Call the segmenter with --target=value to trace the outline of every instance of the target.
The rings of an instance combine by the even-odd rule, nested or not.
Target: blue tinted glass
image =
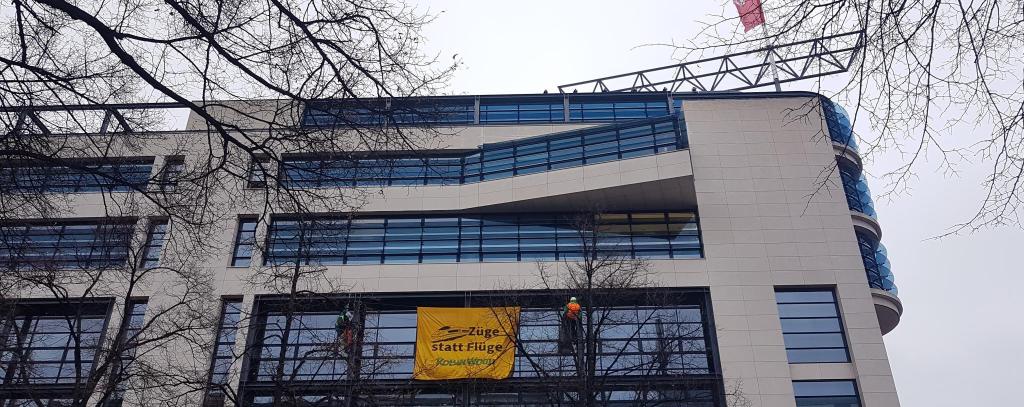
[[[841,321],[838,314],[835,294],[830,290],[799,290],[785,291],[781,290],[776,292],[779,314],[789,363],[816,363],[845,362],[849,361]]]
[[[794,394],[798,397],[833,396],[856,396],[856,388],[854,382],[850,380],[839,380],[835,381],[793,381],[794,390]]]
[[[808,332],[840,332],[841,330],[838,319],[834,318],[828,318],[824,319],[785,319],[781,320],[783,332],[791,333]]]
[[[0,267],[13,270],[24,268],[57,269],[89,269],[124,266],[128,258],[128,250],[133,224],[125,222],[111,223],[89,221],[85,222],[62,222],[57,224],[9,223],[0,226],[0,236],[4,236],[5,243],[0,246]]]
[[[839,363],[848,362],[848,355],[845,348],[808,348],[804,349],[787,349],[787,356],[789,363]]]
[[[836,310],[834,304],[779,304],[779,313],[780,317],[792,317],[796,318],[803,317],[832,317],[836,316]]]
[[[783,335],[786,347],[791,349],[806,348],[845,347],[844,338],[841,333],[787,333]]]
[[[832,141],[845,146],[854,152],[858,151],[856,140],[852,132],[852,125],[848,114],[844,108],[823,97],[821,100],[826,122]]]
[[[585,163],[597,163],[656,154],[675,150],[677,145],[676,117],[668,116],[651,120],[646,124],[610,125],[507,143],[484,145],[477,153],[446,156],[346,160],[340,159],[310,159],[286,158],[281,169],[283,187],[296,189],[306,188],[369,187],[435,185],[450,185],[477,182],[579,166]],[[529,114],[537,113],[531,109]]]
[[[274,220],[270,226],[266,264],[284,264],[302,255],[305,262],[317,264],[360,264],[459,261],[479,261],[482,252],[484,261],[517,261],[521,258],[534,259],[566,258],[578,255],[582,247],[579,234],[568,220],[572,215],[490,215],[473,218],[418,217],[360,218],[350,222],[329,218],[299,222],[284,219]],[[665,213],[606,216],[605,220],[622,231],[600,235],[597,249],[627,257],[670,258],[701,258],[701,247],[694,216],[687,217],[688,223],[672,223],[670,229]],[[694,233],[683,243],[665,236],[653,236],[646,234],[652,227],[660,233]],[[246,260],[251,258],[251,246],[246,246],[247,256],[237,256]],[[635,232],[630,231],[631,218],[636,221]]]
[[[835,302],[834,294],[830,291],[778,291],[776,294],[776,299],[778,303],[806,303],[810,302],[833,303]]]
[[[219,386],[226,384],[227,375],[234,358],[233,350],[237,336],[238,324],[241,318],[241,301],[233,300],[225,300],[222,304],[220,322],[218,327],[217,342],[218,344],[217,351],[213,352],[213,356],[211,362],[211,374],[209,380],[210,390],[207,392],[220,392]]]
[[[884,290],[894,294],[898,294],[897,288],[894,282],[894,278],[885,248],[874,236],[857,230],[856,234],[863,264],[867,275],[868,283],[870,287]]]
[[[82,159],[71,162],[66,166],[31,161],[18,163],[10,162],[0,164],[0,181],[9,191],[24,192],[51,192],[66,193],[109,192],[123,192],[135,190],[144,190],[147,186],[153,166],[153,159],[113,159]]]
[[[78,385],[88,379],[106,321],[109,302],[94,302],[57,304],[35,303],[31,301],[19,301],[16,305],[8,308],[0,323],[6,330],[4,339],[0,344],[0,370],[8,374],[0,376],[0,387],[6,389],[19,386],[66,384]],[[138,317],[126,314],[123,326],[129,335],[138,330]],[[118,355],[120,360],[129,361],[134,357],[134,353]],[[26,401],[24,405],[37,405],[33,402]],[[28,355],[20,358],[14,355]]]
[[[863,173],[855,164],[843,159],[839,159],[838,165],[840,176],[846,196],[849,209],[866,214],[872,217],[877,217],[870,191]]]
[[[318,127],[343,127],[365,125],[379,126],[386,123],[401,125],[446,124],[471,124],[473,120],[474,101],[470,98],[410,98],[387,101],[366,99],[362,100],[328,101],[316,101],[309,104],[303,115],[303,125]]]

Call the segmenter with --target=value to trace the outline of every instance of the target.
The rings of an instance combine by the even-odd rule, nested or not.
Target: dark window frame
[[[809,407],[822,406],[821,401],[826,401],[830,399],[840,398],[844,407],[850,403],[855,402],[857,407],[863,404],[857,384],[857,381],[852,379],[828,380],[822,380],[794,380],[793,383],[795,402],[798,407],[805,406]],[[801,395],[799,391],[800,384],[813,384],[815,383],[849,383],[852,387],[853,392],[844,394],[823,394]],[[801,401],[807,401],[811,404],[802,404]]]
[[[140,266],[147,269],[159,266],[163,255],[163,247],[166,242],[169,231],[169,221],[165,218],[152,218],[147,226],[146,239],[141,251]]]
[[[246,172],[245,189],[256,189],[268,187],[271,176],[270,172],[273,170],[271,160],[269,156],[261,155],[256,155],[251,157]]]
[[[865,214],[873,218],[877,218],[877,215],[867,182],[859,165],[844,158],[837,158],[837,167],[848,206],[850,210]]]
[[[61,381],[62,367],[57,372],[58,376],[49,381],[25,383],[22,378],[15,378],[14,374],[18,369],[12,367],[18,363],[14,357],[4,363],[6,374],[0,378],[0,400],[11,400],[26,397],[46,399],[84,399],[89,395],[74,393],[81,390],[81,384],[75,384],[77,378],[79,382],[87,380],[95,374],[95,358],[98,350],[103,348],[114,302],[113,298],[92,298],[74,301],[70,303],[53,300],[19,300],[6,304],[4,318],[0,320],[0,337],[7,337],[13,327],[12,318],[19,320],[23,325],[17,328],[24,334],[26,329],[33,328],[32,335],[40,335],[38,321],[73,321],[80,338],[87,333],[93,334],[97,341],[90,346],[81,346],[86,339],[79,339],[78,354],[85,356],[91,348],[91,359],[83,358],[78,362],[74,362],[74,347],[66,347],[75,340],[70,333],[64,347],[42,347],[49,349],[64,349],[59,363],[64,364],[69,356],[75,365],[89,364],[88,371],[81,376],[76,375],[71,377],[72,381]],[[25,348],[20,343],[10,347],[4,343],[0,343],[0,353],[11,352],[11,349],[20,349],[14,352],[23,352]],[[82,321],[92,321],[93,329],[86,331]],[[22,337],[18,342],[24,342],[27,338]],[[58,322],[56,326],[67,326]],[[27,349],[36,349],[40,347],[34,346]]]
[[[368,99],[320,100],[308,102],[301,119],[302,126],[317,128],[363,127],[433,126],[508,125],[523,124],[613,122],[668,115],[674,106],[670,102],[673,98],[672,93],[644,93],[502,95],[393,98],[389,99]]]
[[[279,181],[282,186],[289,189],[367,186],[377,187],[467,184],[599,163],[661,154],[689,148],[682,115],[667,115],[653,118],[625,121],[609,125],[574,130],[498,143],[485,144],[474,151],[457,153],[403,153],[352,155],[336,155],[325,157],[307,156],[298,154],[284,157],[278,169]]]
[[[164,162],[159,174],[159,190],[166,193],[171,193],[175,192],[180,181],[179,176],[184,170],[185,163],[184,156],[177,155],[175,156],[169,156],[165,158]]]
[[[16,192],[71,193],[94,193],[129,192],[146,189],[151,180],[155,157],[111,157],[64,159],[56,159],[52,162],[39,160],[21,160],[0,165],[0,182],[5,190]]]
[[[231,365],[235,359],[233,349],[237,342],[244,312],[243,307],[244,303],[242,297],[222,297],[221,305],[215,337],[216,339],[210,357],[210,365],[207,378],[207,387],[203,395],[202,407],[219,407],[225,405],[226,398],[220,387],[228,384],[225,382],[214,383],[218,380],[217,375],[222,375],[226,379]],[[229,315],[237,315],[234,321],[228,321]],[[225,348],[229,352],[228,356],[220,353]],[[224,364],[225,359],[228,363]]]
[[[898,289],[895,284],[893,276],[885,247],[872,233],[856,229],[855,234],[859,250],[865,270],[869,287],[886,291],[894,295],[898,295]]]
[[[254,216],[239,216],[237,220],[229,266],[234,267],[245,268],[250,266],[253,255],[256,251],[257,236],[259,225],[259,219]],[[250,224],[253,230],[246,230]],[[247,250],[247,255],[240,254]]]
[[[135,233],[136,218],[105,218],[103,219],[65,219],[58,221],[25,220],[0,223],[0,236],[4,237],[5,246],[0,247],[0,267],[9,268],[38,267],[45,269],[101,269],[127,266],[130,258],[132,238]]]
[[[129,314],[123,316],[118,333],[122,336],[121,354],[116,365],[110,369],[119,369],[117,375],[121,375],[120,371],[124,370],[126,366],[134,361],[138,350],[138,336],[145,325],[145,317],[149,301],[148,297],[133,297],[128,299],[126,304]],[[124,376],[117,379],[110,377],[114,383],[114,388],[104,406],[121,406],[127,388]],[[110,375],[115,374],[111,371]]]
[[[472,307],[507,306],[512,302],[525,310],[537,308],[554,312],[573,293],[560,291],[536,292],[475,291],[469,292],[367,293],[356,296],[340,296],[308,298],[298,305],[290,304],[286,297],[278,295],[256,296],[252,324],[248,325],[251,342],[243,366],[243,374],[240,397],[253,405],[265,405],[276,383],[268,378],[256,382],[260,361],[276,363],[277,352],[264,352],[262,342],[268,333],[263,331],[269,313],[281,314],[285,309],[298,314],[313,313],[321,316],[310,322],[326,332],[332,330],[334,318],[341,309],[371,310],[389,312],[397,311],[406,315],[405,320],[415,321],[415,308],[419,306]],[[665,304],[693,305],[700,309],[698,321],[685,321],[701,324],[710,373],[689,375],[686,384],[693,386],[694,394],[686,397],[707,397],[708,406],[720,405],[724,391],[709,293],[706,288],[650,288],[652,289],[620,290],[597,293],[608,306],[623,306],[629,310],[669,307]],[[381,386],[381,391],[395,392],[398,385],[400,391],[429,394],[448,389],[461,398],[473,389],[453,389],[435,387],[438,383],[408,381],[408,377],[390,378],[371,378],[361,374],[358,387],[373,397],[375,386]],[[675,390],[674,384],[678,384],[679,376],[620,375],[607,377],[608,391],[634,389],[637,383],[647,383],[651,390]],[[350,381],[331,378],[309,381],[294,381],[292,388],[301,389],[301,396],[326,396],[343,397],[347,394],[344,388]],[[514,376],[500,382],[490,392],[527,394],[532,391],[550,392],[551,388],[537,382],[535,378]],[[271,337],[308,338],[321,338],[315,334],[295,334],[286,336],[279,332]],[[279,341],[271,340],[271,348],[280,351]],[[321,339],[329,342],[335,335],[331,333]],[[415,339],[414,329],[408,335]],[[406,329],[390,323],[399,330]],[[559,380],[557,376],[545,380]],[[293,320],[299,320],[300,316],[296,315]],[[293,322],[293,328],[300,325]],[[366,354],[357,350],[356,354]]]
[[[309,218],[298,218],[281,215],[269,220],[262,265],[309,264],[323,265],[486,262],[500,261],[570,260],[584,255],[574,213],[491,214],[452,213],[445,214],[403,215],[363,217],[328,216]],[[680,210],[676,211],[651,211],[602,214],[596,250],[600,253],[618,252],[627,257],[658,259],[690,259],[703,258],[703,244],[697,212]]]
[[[775,288],[776,301],[779,311],[780,322],[784,339],[788,335],[792,337],[812,337],[812,335],[839,335],[843,346],[793,346],[786,344],[787,357],[789,364],[826,363],[848,363],[852,361],[849,348],[849,342],[838,296],[834,287],[796,287],[784,286]],[[830,305],[834,312],[834,316],[783,316],[782,308],[788,305],[811,305],[815,306]],[[828,358],[822,357],[815,360],[802,360],[794,361],[790,352],[800,353],[804,351],[823,350],[836,350],[841,348],[843,352],[843,360],[828,360]],[[809,321],[826,321],[835,320],[836,330],[814,328],[794,329],[787,332],[786,321],[797,321],[805,323]],[[782,302],[779,294],[789,294],[796,293],[821,294],[828,293],[831,297],[832,301],[812,300]]]

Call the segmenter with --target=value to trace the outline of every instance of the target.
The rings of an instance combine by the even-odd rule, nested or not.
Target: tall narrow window
[[[166,239],[166,234],[168,222],[165,220],[152,220],[150,223],[146,241],[143,252],[142,264],[143,268],[151,268],[159,265],[162,247]]]
[[[139,342],[139,334],[142,329],[146,311],[148,304],[146,299],[129,299],[128,304],[128,310],[129,314],[125,316],[122,322],[122,338],[121,353],[117,364],[112,372],[111,380],[114,384],[114,390],[107,402],[105,407],[121,406],[123,402],[123,397],[127,387],[127,379],[132,376],[127,373],[135,359]]]
[[[247,172],[246,187],[249,188],[262,188],[267,186],[268,173],[270,170],[270,165],[271,163],[269,157],[261,156],[257,156],[252,159]]]
[[[851,380],[829,380],[825,381],[793,381],[796,404],[799,407],[860,407],[860,400],[856,390],[855,382]]]
[[[251,264],[252,254],[254,248],[257,222],[255,218],[240,218],[236,235],[231,266],[236,267],[247,267]]]
[[[160,190],[166,192],[173,192],[176,188],[178,184],[180,175],[184,168],[184,158],[180,156],[167,157],[161,172],[159,181]]]
[[[239,323],[241,316],[241,299],[225,299],[222,305],[221,316],[217,334],[217,339],[213,353],[208,386],[204,400],[203,407],[216,407],[224,405],[225,399],[223,388],[227,383],[229,370],[234,358],[233,349],[235,345]]]
[[[775,292],[788,359],[790,363],[816,363],[849,362],[848,353],[834,293],[830,290],[780,290]]]

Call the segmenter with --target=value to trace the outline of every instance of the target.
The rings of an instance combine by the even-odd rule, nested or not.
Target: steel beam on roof
[[[663,91],[677,92],[694,90],[701,91],[737,91],[814,78],[848,71],[858,57],[864,43],[864,31],[856,31],[714,57],[563,85],[557,87],[561,93],[584,92],[630,92]],[[770,73],[773,61],[779,76],[777,82]]]

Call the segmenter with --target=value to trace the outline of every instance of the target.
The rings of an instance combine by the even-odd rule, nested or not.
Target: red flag
[[[734,4],[739,12],[740,19],[745,28],[745,32],[749,31],[754,28],[765,23],[765,18],[762,9],[760,0],[733,0]]]

